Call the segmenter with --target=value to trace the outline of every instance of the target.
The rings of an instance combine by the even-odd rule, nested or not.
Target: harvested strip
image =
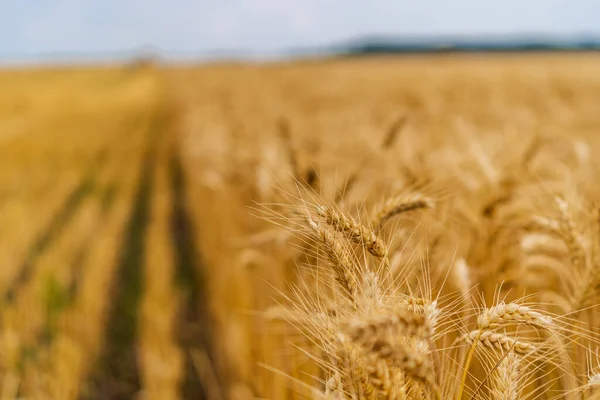
[[[146,289],[142,298],[139,335],[140,350],[139,357],[141,387],[146,399],[178,399],[183,370],[183,360],[182,353],[175,341],[175,321],[179,304],[174,284],[174,257],[172,244],[170,240],[170,222],[171,200],[168,187],[165,155],[163,151],[156,169],[152,209],[146,241],[146,250],[144,284]]]
[[[22,264],[18,269],[19,272],[6,291],[6,298],[10,303],[21,286],[29,280],[31,276],[33,267],[37,259],[54,240],[61,235],[63,229],[69,222],[78,208],[80,204],[87,196],[93,184],[93,168],[90,168],[79,184],[69,195],[59,210],[54,216],[49,224],[33,244],[29,250]]]
[[[22,373],[24,377],[22,385],[23,395],[27,398],[35,381],[35,375],[29,372],[36,370],[36,364],[42,362],[43,354],[43,343],[49,341],[58,333],[60,316],[68,305],[67,291],[68,281],[76,254],[86,243],[86,233],[95,230],[100,219],[100,209],[99,202],[90,200],[85,202],[80,208],[69,225],[65,227],[65,231],[52,247],[40,257],[35,266],[32,277],[20,290],[13,305],[8,305],[3,313],[3,331],[10,330],[20,339],[16,348],[16,363],[23,369]],[[27,314],[27,318],[21,317]]]
[[[24,396],[32,396],[36,393],[30,388],[35,387],[38,377],[43,375],[50,348],[53,344],[56,337],[62,333],[61,314],[71,308],[77,292],[78,285],[82,279],[88,254],[105,224],[108,210],[103,203],[103,195],[106,188],[114,187],[113,180],[124,172],[123,157],[114,157],[101,172],[98,181],[98,186],[93,192],[94,197],[82,205],[83,209],[78,214],[82,214],[91,207],[89,222],[80,230],[74,231],[66,229],[67,237],[72,238],[71,244],[64,256],[57,258],[57,262],[51,267],[51,279],[46,291],[49,305],[44,328],[40,333],[38,329],[38,336],[35,343],[30,346],[36,349],[37,357],[33,358],[29,357],[25,360],[22,382]]]
[[[102,333],[106,323],[106,313],[111,300],[106,294],[106,288],[112,278],[119,255],[119,244],[122,239],[126,222],[130,213],[136,178],[139,172],[139,141],[144,131],[138,129],[130,132],[132,149],[123,146],[127,162],[121,173],[115,205],[106,217],[106,221],[96,233],[96,238],[91,249],[82,260],[82,269],[85,273],[82,278],[69,309],[62,315],[59,326],[60,330],[48,351],[47,365],[38,376],[39,397],[67,399],[87,398],[94,395],[90,387],[82,381],[89,373],[98,354],[102,343]],[[79,322],[86,321],[85,325]]]
[[[90,157],[93,158],[84,165],[79,165],[81,171],[85,170],[85,173],[77,177],[78,183],[64,200],[60,207],[52,216],[41,232],[39,232],[36,239],[31,243],[29,248],[23,257],[21,266],[14,268],[16,274],[14,278],[7,282],[6,299],[8,302],[12,302],[16,293],[18,292],[21,286],[31,278],[32,270],[37,258],[42,254],[48,246],[51,246],[53,240],[59,236],[63,228],[73,216],[82,200],[88,195],[93,183],[95,176],[96,164],[102,161],[104,153],[100,147],[90,146],[95,150]],[[72,173],[70,169],[65,172],[68,176]]]
[[[109,287],[112,299],[105,334],[105,345],[98,369],[93,377],[95,392],[94,396],[107,396],[113,398],[131,398],[140,388],[140,379],[136,356],[135,341],[138,335],[139,305],[144,288],[144,281],[143,270],[145,251],[144,233],[148,219],[152,190],[154,168],[155,148],[157,143],[153,141],[151,145],[146,151],[141,175],[137,184],[137,190],[132,210],[127,223],[126,232],[120,247],[120,256],[117,269]]]
[[[182,381],[181,390],[181,398],[221,398],[219,376],[217,370],[217,351],[212,314],[209,306],[208,287],[209,277],[202,253],[198,247],[198,227],[194,224],[199,208],[191,204],[198,205],[193,188],[188,186],[188,181],[178,147],[172,144],[171,149],[169,174],[173,206],[171,216],[171,238],[174,249],[177,287],[183,298],[177,329],[177,340],[180,347],[184,352],[185,377]]]
[[[100,220],[95,228],[97,229],[105,223],[105,218],[108,216],[113,204],[118,188],[118,182],[123,173],[127,168],[128,159],[115,154],[108,160],[98,179],[96,187],[93,193],[99,204]],[[83,274],[82,262],[94,241],[97,235],[96,230],[90,230],[85,233],[86,246],[79,251],[75,256],[70,273],[66,281],[68,286],[67,294],[69,304],[73,301]]]
[[[62,318],[63,327],[62,334],[55,340],[50,352],[51,367],[49,369],[49,398],[74,399],[88,397],[90,388],[83,386],[81,381],[88,373],[93,365],[89,361],[97,357],[101,344],[101,336],[105,326],[110,297],[106,295],[106,290],[114,273],[119,257],[119,243],[122,239],[130,211],[132,197],[131,190],[135,186],[130,183],[131,188],[125,188],[104,226],[86,260],[85,274],[79,288],[72,308]],[[83,320],[87,321],[84,325],[78,322]]]
[[[20,226],[24,228],[13,230],[12,235],[4,234],[0,246],[7,248],[0,251],[0,263],[3,267],[0,270],[0,294],[4,294],[10,282],[13,282],[20,272],[18,266],[26,257],[28,249],[32,247],[36,237],[39,231],[25,222],[35,220],[37,225],[48,226],[51,222],[52,217],[58,213],[65,200],[75,189],[78,183],[77,180],[65,179],[67,180],[60,180],[55,189],[47,195],[37,208],[33,208],[28,210],[24,210],[20,213],[12,211],[14,215],[23,220],[11,222],[6,226]]]

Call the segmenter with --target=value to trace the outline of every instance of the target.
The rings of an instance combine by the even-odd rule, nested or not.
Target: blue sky
[[[302,47],[329,43],[364,34],[430,35],[447,34],[473,35],[490,34],[545,33],[563,35],[590,33],[600,35],[600,0],[371,0],[172,0],[0,0],[0,60],[15,57],[33,57],[55,53],[84,54],[99,54],[132,49],[147,45],[155,46],[169,53],[200,53],[215,49],[244,49],[259,52],[272,52],[291,47]]]

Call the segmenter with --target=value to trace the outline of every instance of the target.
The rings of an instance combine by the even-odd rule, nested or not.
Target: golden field
[[[426,56],[337,59],[264,64],[219,64],[171,67],[152,65],[0,71],[0,398],[71,399],[469,399],[600,399],[600,320],[597,306],[600,296],[600,190],[596,153],[600,148],[600,54],[573,54]]]

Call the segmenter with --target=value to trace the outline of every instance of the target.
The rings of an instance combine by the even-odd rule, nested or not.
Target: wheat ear
[[[394,366],[402,369],[410,377],[415,380],[425,383],[432,388],[437,398],[441,398],[440,390],[435,381],[434,370],[427,353],[422,350],[427,346],[419,346],[417,341],[399,341],[393,347],[387,340],[376,340],[371,347],[364,348],[368,354],[374,355],[378,358],[384,360]]]
[[[432,329],[427,317],[423,314],[411,311],[404,308],[401,308],[393,312],[377,314],[354,319],[348,323],[346,328],[352,341],[365,345],[377,337],[387,332],[392,332],[396,335],[409,336],[416,336],[424,339],[430,337]]]
[[[501,303],[497,305],[486,309],[478,316],[478,329],[485,330],[494,329],[502,325],[515,324],[524,324],[544,329],[549,329],[555,326],[551,318],[533,310],[529,307],[513,303]]]
[[[560,198],[555,199],[560,214],[559,225],[561,234],[570,254],[572,264],[577,267],[584,267],[586,263],[585,250],[580,236],[576,228],[576,225],[567,202]]]
[[[321,225],[316,223],[307,216],[309,225],[315,237],[324,245],[325,251],[335,275],[335,279],[338,284],[346,296],[353,302],[356,298],[357,290],[355,278],[352,272],[354,269],[354,265],[350,257],[343,244],[332,231]]]
[[[520,393],[520,380],[519,359],[518,355],[513,352],[507,353],[498,366],[494,374],[491,393],[494,400],[518,400]]]
[[[363,245],[370,253],[377,257],[384,258],[387,254],[387,248],[381,238],[372,230],[356,221],[352,218],[328,206],[317,206],[316,210],[318,215],[325,219],[328,225],[356,243]]]
[[[372,225],[376,227],[383,227],[388,220],[395,216],[408,212],[421,209],[434,208],[434,203],[430,198],[417,194],[409,197],[399,196],[393,197],[387,200],[377,208],[372,217]]]
[[[475,344],[479,343],[486,348],[494,350],[500,350],[505,352],[514,351],[516,354],[525,355],[531,354],[538,349],[533,344],[514,339],[504,334],[491,331],[474,330],[464,336],[465,341],[470,344]]]

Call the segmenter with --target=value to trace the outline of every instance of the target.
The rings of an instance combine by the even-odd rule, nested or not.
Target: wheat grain
[[[391,312],[383,312],[356,318],[348,323],[346,329],[351,340],[363,344],[373,341],[385,332],[394,332],[395,335],[412,336],[417,336],[423,338],[431,337],[431,326],[427,318],[423,314],[414,312],[404,308],[400,308]]]
[[[505,334],[488,331],[475,330],[464,336],[464,337],[468,344],[479,343],[489,349],[504,351],[504,352],[513,351],[517,354],[526,355],[530,354],[536,351],[538,349],[532,344],[514,339]]]
[[[529,307],[513,303],[502,303],[486,309],[478,316],[478,326],[480,330],[485,330],[494,329],[504,325],[513,324],[524,324],[545,329],[551,329],[555,326],[551,318],[533,310]]]
[[[516,353],[510,352],[504,356],[494,374],[491,393],[494,400],[518,400],[520,396],[520,380],[521,372],[519,369],[519,359]]]
[[[433,368],[427,354],[422,351],[422,347],[418,346],[418,342],[409,342],[401,341],[392,346],[388,341],[382,340],[377,340],[370,347],[366,348],[369,353],[375,355],[382,360],[386,360],[395,366],[405,371],[407,375],[416,380],[424,382],[435,387],[435,380]]]

